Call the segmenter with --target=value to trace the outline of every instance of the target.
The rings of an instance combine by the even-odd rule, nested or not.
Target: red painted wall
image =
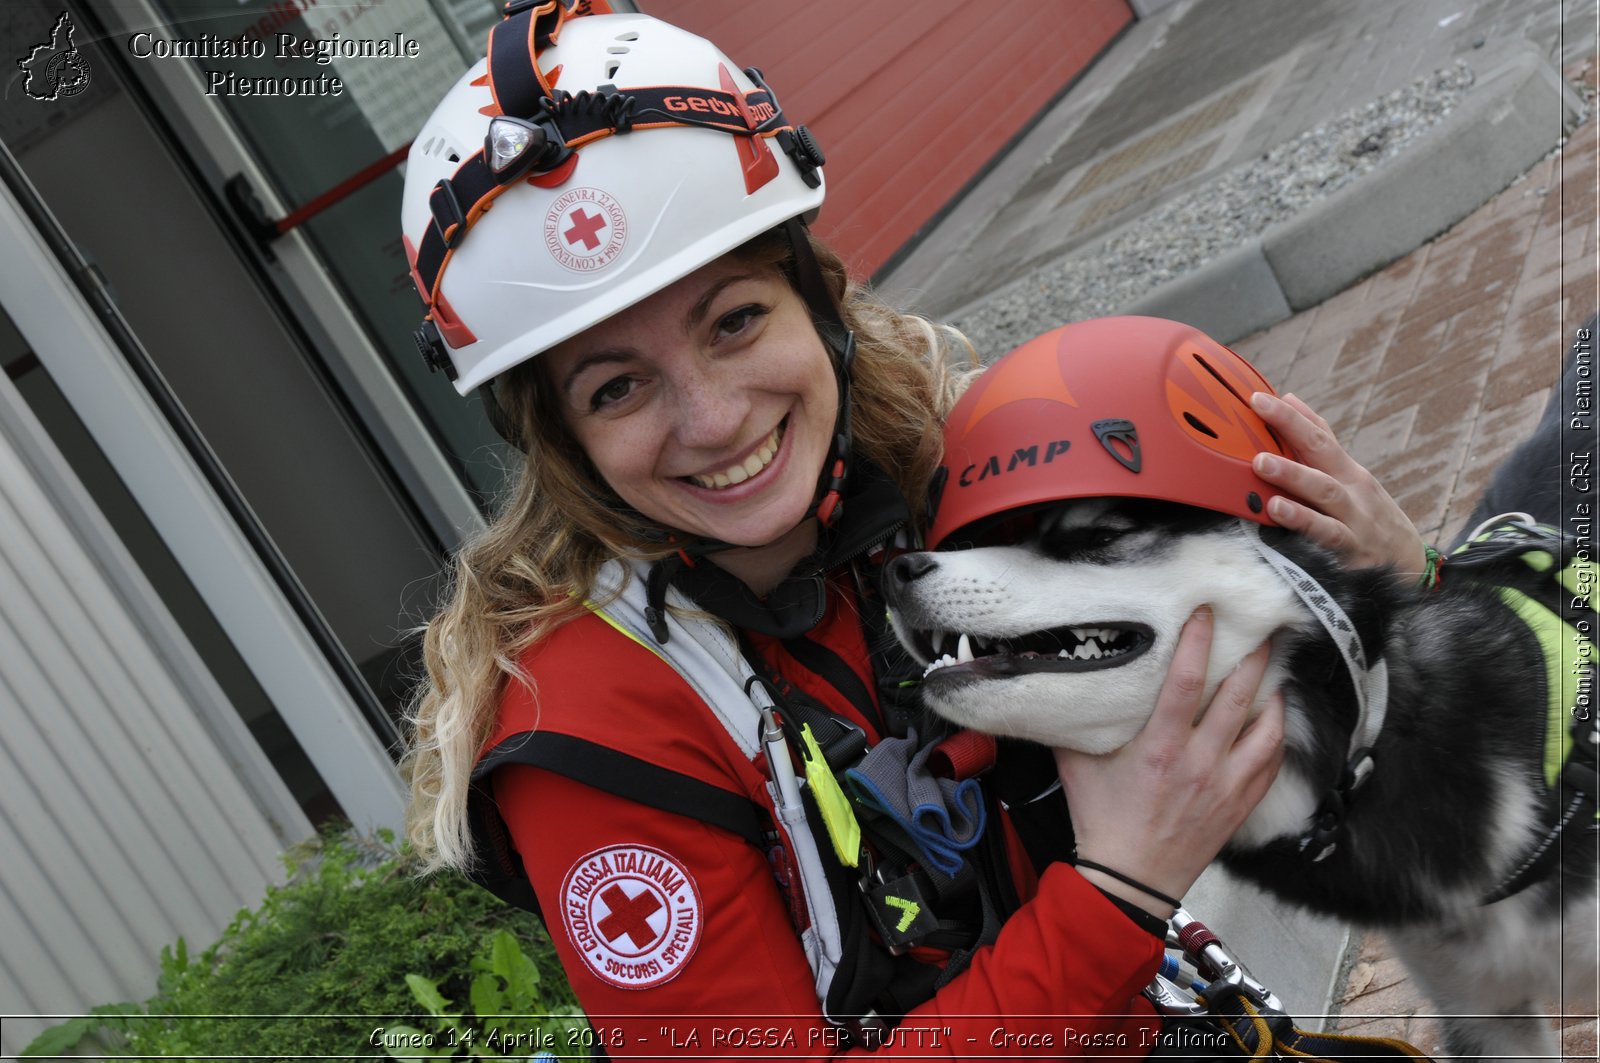
[[[639,0],[639,9],[712,39],[741,67],[759,66],[776,91],[788,117],[811,127],[827,157],[828,198],[816,227],[863,277],[875,272],[976,175],[999,149],[1080,73],[1133,17],[1126,0],[811,0],[805,4],[762,0]]]

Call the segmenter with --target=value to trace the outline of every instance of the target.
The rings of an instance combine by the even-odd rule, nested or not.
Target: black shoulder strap
[[[472,828],[480,859],[472,879],[509,903],[538,913],[539,909],[521,859],[512,847],[489,786],[489,778],[498,767],[519,764],[540,768],[642,805],[681,815],[727,830],[760,849],[766,849],[764,809],[748,797],[579,737],[550,732],[525,732],[507,737],[482,758],[474,771],[470,808]]]

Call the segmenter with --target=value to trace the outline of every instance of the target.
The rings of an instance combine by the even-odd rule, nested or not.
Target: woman
[[[468,72],[417,139],[407,176],[405,232],[430,315],[420,342],[463,392],[493,380],[490,409],[528,457],[499,517],[459,555],[454,598],[428,630],[429,688],[418,704],[411,757],[413,844],[435,864],[468,868],[503,895],[542,911],[574,989],[615,1055],[742,1052],[824,1055],[873,1042],[917,1055],[1147,1050],[1156,1022],[1138,995],[1158,963],[1165,917],[1270,784],[1279,750],[1281,704],[1246,723],[1266,657],[1258,651],[1201,704],[1210,622],[1203,610],[1186,628],[1149,727],[1112,757],[1057,756],[1041,777],[1012,764],[1006,812],[951,768],[951,833],[931,840],[895,831],[894,815],[842,797],[866,750],[906,749],[911,777],[934,744],[917,740],[902,686],[914,678],[884,632],[874,576],[883,557],[921,525],[939,448],[938,420],[962,385],[943,331],[874,302],[800,223],[822,203],[821,155],[768,91],[706,42],[643,16],[571,17],[553,3],[517,11],[493,33],[488,69]],[[1403,516],[1303,406],[1263,397],[1259,412],[1310,461],[1259,467],[1263,479],[1321,505],[1321,512],[1276,498],[1273,518],[1332,544],[1379,542],[1378,557],[1416,570],[1422,547]],[[1072,817],[1030,860],[1019,838],[1059,814],[1058,774]],[[1082,868],[1065,863],[1070,829]]]

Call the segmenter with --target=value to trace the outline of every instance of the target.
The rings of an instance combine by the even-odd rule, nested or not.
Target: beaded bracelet
[[[1440,585],[1443,566],[1446,558],[1432,545],[1424,544],[1425,560],[1424,570],[1418,581],[1418,588],[1424,590],[1437,590]]]

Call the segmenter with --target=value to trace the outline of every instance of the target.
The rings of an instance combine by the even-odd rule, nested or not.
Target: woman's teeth
[[[753,454],[742,463],[708,476],[698,475],[687,477],[693,483],[704,488],[719,489],[738,484],[759,473],[769,465],[778,451],[784,430],[780,424]]]

